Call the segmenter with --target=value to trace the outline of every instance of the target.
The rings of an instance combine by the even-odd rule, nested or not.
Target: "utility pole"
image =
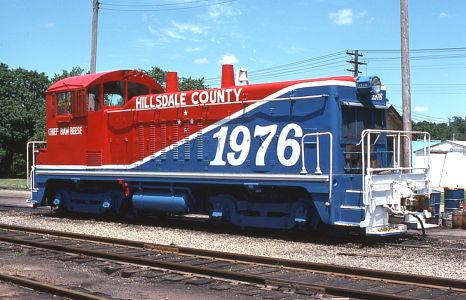
[[[347,69],[347,71],[352,72],[354,77],[358,76],[361,72],[359,70],[359,65],[365,65],[368,63],[364,62],[360,62],[358,58],[364,56],[357,51],[359,50],[356,50],[352,51],[346,51],[346,54],[351,56],[351,60],[346,62],[352,64],[353,69]]]
[[[408,4],[408,0],[400,0],[401,41],[401,59],[402,81],[402,96],[403,118],[403,131],[412,131],[411,110],[411,102],[410,79],[409,49],[409,31]],[[411,159],[412,155],[411,146],[411,134],[407,134],[409,138],[405,138],[403,149],[404,167],[411,167],[412,163]]]
[[[90,74],[95,74],[96,72],[96,62],[97,42],[97,37],[98,17],[99,1],[97,0],[93,0],[93,9],[92,30],[91,51]]]

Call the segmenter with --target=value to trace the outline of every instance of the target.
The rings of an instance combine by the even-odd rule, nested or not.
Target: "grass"
[[[0,188],[4,189],[19,190],[26,190],[27,188],[27,186],[26,179],[0,179]]]

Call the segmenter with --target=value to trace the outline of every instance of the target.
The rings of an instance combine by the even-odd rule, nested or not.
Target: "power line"
[[[290,67],[284,68],[277,68],[277,69],[264,72],[260,71],[261,72],[255,71],[251,71],[250,74],[258,76],[270,75],[274,75],[279,74],[290,72],[291,73],[298,71],[316,68],[324,66],[326,66],[345,63],[344,62],[346,61],[339,59],[341,58],[334,58],[336,59],[325,60],[311,64],[305,64],[291,68]]]
[[[308,68],[315,68],[316,66],[312,66],[312,62],[318,62],[316,63],[336,61],[341,58],[337,57],[338,56],[343,57],[345,51],[339,51],[333,53],[317,57],[297,61],[289,63],[266,68],[262,69],[252,70],[249,72],[251,76],[254,75],[256,79],[260,79],[278,77],[286,75],[285,73],[293,74],[302,73]],[[414,49],[410,49],[410,53],[416,53],[420,54],[425,53],[435,53],[432,55],[417,55],[410,58],[415,61],[431,60],[436,59],[462,58],[466,56],[459,54],[449,54],[445,52],[466,52],[466,47],[455,47],[451,48],[436,48]],[[372,63],[385,61],[389,62],[398,60],[402,57],[398,55],[393,57],[366,57],[365,60]],[[399,54],[401,50],[387,49],[374,49],[370,50],[360,50],[360,52],[369,53],[394,53]],[[422,66],[414,66],[413,69],[418,69],[441,68],[445,65],[426,65]],[[205,81],[220,81],[220,77],[206,78]],[[390,70],[390,67],[381,67],[377,70]],[[458,64],[447,64],[444,66],[458,66]],[[399,70],[401,67],[394,67],[393,70]],[[338,67],[340,66],[336,62],[333,66]],[[332,68],[323,68],[327,70]],[[435,54],[436,53],[444,53],[442,54]]]
[[[459,63],[457,64],[451,64],[431,65],[415,65],[411,66],[411,70],[415,69],[416,70],[436,70],[447,69],[451,69],[451,67],[466,67],[466,64],[463,64]],[[376,69],[379,70],[400,70],[400,66],[388,67],[381,66],[377,66]],[[374,67],[375,64],[370,65]]]
[[[175,7],[163,8],[154,9],[142,8],[112,8],[112,6],[108,7],[105,3],[102,3],[102,7],[101,8],[102,10],[115,11],[136,12],[140,12],[142,11],[146,12],[163,11],[173,11],[190,9],[206,7],[223,4],[239,1],[237,0],[225,0],[227,1],[213,2],[200,5],[184,6]],[[185,3],[180,3],[180,5],[184,4]],[[188,3],[193,3],[191,2],[185,2]]]
[[[261,80],[273,78],[282,77],[289,75],[293,75],[306,73],[318,71],[338,68],[340,70],[345,67],[345,62],[341,61],[336,63],[328,64],[316,65],[312,67],[308,67],[303,69],[297,69],[292,71],[288,70],[288,71],[277,72],[269,74],[258,75],[250,74],[250,78],[253,80]],[[212,84],[220,81],[220,77],[216,78],[209,78],[204,80],[204,81]],[[341,74],[342,71],[338,71],[338,74]]]
[[[320,60],[329,61],[327,59],[340,55],[344,53],[344,51],[340,51],[332,53],[325,55],[306,59],[293,62],[285,64],[275,66],[262,69],[254,70],[250,71],[253,72],[258,73],[265,72],[270,70],[274,70],[280,68],[285,68],[290,66],[294,66],[298,65],[301,66],[305,64],[317,61],[322,61]]]
[[[304,68],[297,69],[292,71],[288,71],[276,72],[277,73],[255,76],[254,78],[254,74],[251,74],[251,78],[261,79],[265,79],[281,77],[287,75],[299,74],[312,72],[331,69],[337,68],[340,70],[345,67],[345,61],[341,61],[339,62],[317,65]],[[341,74],[341,71],[338,72]]]
[[[466,58],[466,53],[464,54],[456,54],[436,55],[430,55],[410,56],[411,61],[412,60],[429,60],[440,59],[461,58]],[[368,61],[389,61],[398,60],[402,57],[400,56],[396,56],[392,57],[366,57],[367,62]]]
[[[259,78],[268,78],[279,77],[288,74],[293,74],[306,72],[310,69],[318,69],[322,67],[332,66],[330,65],[344,64],[344,50],[336,52],[321,56],[306,59],[284,64],[266,68],[253,70],[249,71],[250,77]],[[220,77],[206,78],[205,81],[220,81]]]
[[[103,3],[104,5],[111,6],[117,6],[136,7],[134,6],[141,7],[155,7],[172,6],[189,4],[203,2],[209,2],[205,0],[195,0],[193,1],[186,1],[169,3],[159,4],[142,4],[134,3],[126,4],[107,2]]]
[[[421,118],[426,120],[430,120],[438,122],[441,121],[445,122],[449,120],[448,119],[431,116],[420,113],[414,112],[413,110],[412,114],[413,116],[411,117],[416,118]],[[396,109],[401,110],[402,108],[403,107],[393,104],[392,104]]]
[[[431,52],[466,52],[466,47],[453,47],[447,48],[449,47],[445,48],[430,48],[410,49],[409,52],[412,53],[419,53],[426,52],[424,53]],[[366,50],[361,50],[362,52],[367,53],[399,53],[402,51],[399,49],[364,49]]]

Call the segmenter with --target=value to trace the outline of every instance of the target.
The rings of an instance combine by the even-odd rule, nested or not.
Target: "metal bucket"
[[[441,192],[436,190],[432,190],[429,201],[429,211],[433,212],[433,217],[431,222],[434,224],[438,224],[439,222],[440,210],[441,196]]]
[[[453,213],[451,211],[447,211],[442,213],[442,225],[446,227],[451,228],[452,226],[452,219]]]
[[[464,200],[464,188],[445,188],[444,190],[445,208],[445,212],[453,212],[460,209],[460,205]]]
[[[463,223],[464,211],[462,211],[458,210],[458,211],[453,212],[452,217],[452,228],[456,229],[457,228],[461,228],[463,227]]]

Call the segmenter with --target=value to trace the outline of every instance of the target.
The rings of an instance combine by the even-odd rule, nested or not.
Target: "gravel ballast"
[[[252,234],[249,230],[231,234],[231,230],[203,231],[198,229],[192,220],[194,229],[178,228],[169,228],[157,225],[160,221],[153,225],[130,224],[94,219],[76,219],[60,217],[44,210],[31,212],[6,210],[0,212],[0,223],[49,229],[139,241],[145,242],[247,254],[340,265],[425,275],[466,280],[466,250],[465,239],[460,238],[450,240],[446,237],[439,240],[433,239],[431,248],[429,237],[422,247],[404,247],[391,243],[382,243],[368,244],[346,238],[343,242],[339,243],[334,240],[327,241],[320,238],[316,241],[299,239],[288,239],[289,233],[271,234],[274,238],[268,238],[266,234]],[[171,219],[170,223],[177,222]]]

